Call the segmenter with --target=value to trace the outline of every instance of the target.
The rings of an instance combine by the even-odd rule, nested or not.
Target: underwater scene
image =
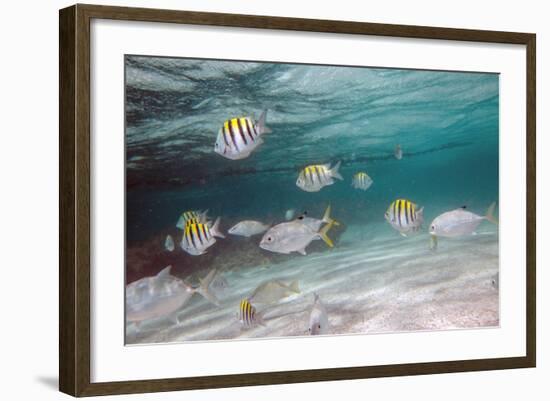
[[[141,344],[296,336],[361,334],[499,327],[499,75],[490,73],[437,71],[140,56],[127,56],[125,60],[126,228],[125,344]]]

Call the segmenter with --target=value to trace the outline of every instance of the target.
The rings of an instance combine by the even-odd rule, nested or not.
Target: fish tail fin
[[[341,223],[335,220],[330,216],[331,212],[331,205],[329,204],[326,209],[322,220],[323,222],[337,226],[341,225],[339,224]]]
[[[220,302],[214,294],[210,291],[209,287],[213,280],[216,275],[216,269],[212,269],[205,278],[201,279],[199,277],[200,286],[195,290],[200,294],[206,299],[217,306],[219,306]]]
[[[219,226],[220,222],[220,217],[218,217],[210,230],[213,236],[221,238],[225,238],[225,235],[221,233]]]
[[[333,225],[335,223],[330,223],[321,228],[321,229],[318,234],[319,234],[320,238],[330,247],[334,247],[334,245],[333,241],[329,238],[327,234],[330,229]]]
[[[343,178],[338,171],[341,165],[341,161],[339,161],[330,169],[330,173],[333,178],[336,178],[340,180],[343,180]]]
[[[296,293],[300,293],[301,292],[299,287],[299,283],[296,279],[296,281],[293,281],[290,285],[290,290]]]
[[[437,250],[438,243],[437,236],[433,235],[431,235],[430,242],[430,249],[433,251]]]
[[[177,222],[176,227],[179,229],[183,230],[185,227],[185,221],[183,217],[184,216],[180,216]]]
[[[258,128],[260,133],[263,134],[270,133],[273,131],[268,127],[266,125],[266,119],[268,110],[267,109],[263,111],[257,123]]]
[[[496,206],[496,202],[493,202],[489,207],[486,214],[485,218],[492,223],[498,225],[498,219],[494,217],[494,211]]]
[[[317,303],[319,300],[319,295],[315,292],[313,292],[314,299],[314,303]]]

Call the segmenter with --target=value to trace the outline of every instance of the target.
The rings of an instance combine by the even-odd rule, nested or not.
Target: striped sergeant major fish
[[[366,190],[372,185],[373,181],[368,175],[367,173],[363,172],[358,172],[353,176],[352,183],[352,187],[356,189],[365,190]]]
[[[331,168],[330,164],[316,165],[310,165],[301,170],[297,180],[296,185],[303,190],[309,192],[319,192],[323,187],[334,184],[333,177],[343,181],[343,177],[338,172],[341,163],[338,162]]]
[[[249,328],[253,327],[257,325],[265,326],[264,321],[260,313],[257,313],[256,309],[250,302],[247,298],[241,300],[239,307],[238,318],[243,327]]]
[[[385,214],[385,218],[391,226],[399,232],[403,237],[412,232],[417,232],[420,228],[423,222],[423,207],[419,209],[417,205],[406,199],[398,199],[391,203]]]
[[[176,225],[177,228],[184,230],[186,225],[189,223],[207,223],[207,214],[208,210],[203,211],[195,210],[186,211],[181,214]]]
[[[218,217],[211,228],[209,223],[188,223],[185,227],[184,233],[180,245],[183,250],[191,255],[200,255],[205,253],[207,249],[217,241],[215,237],[222,238],[226,238],[219,230],[220,217]]]
[[[250,117],[246,117],[232,118],[224,122],[218,133],[214,148],[214,151],[224,157],[233,160],[237,160],[247,158],[257,147],[263,143],[262,135],[272,131],[266,125],[267,109],[261,115],[258,121],[254,122]]]

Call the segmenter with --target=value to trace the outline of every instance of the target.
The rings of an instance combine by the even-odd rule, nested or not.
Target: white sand
[[[313,252],[306,256],[294,254],[283,262],[269,266],[247,267],[223,273],[230,286],[224,293],[218,295],[222,301],[222,307],[215,307],[196,294],[181,310],[179,327],[167,319],[153,320],[142,324],[139,331],[129,326],[127,333],[127,344],[215,340],[235,338],[297,336],[306,335],[314,291],[318,293],[329,314],[329,334],[372,333],[486,327],[499,326],[499,288],[491,283],[498,273],[498,235],[495,227],[484,223],[478,235],[460,239],[440,239],[437,251],[429,250],[429,236],[425,233],[404,239],[385,224],[365,232],[362,227],[348,227],[335,248]],[[271,279],[287,281],[298,280],[302,293],[273,306],[256,305],[258,312],[264,314],[266,325],[243,330],[236,317],[240,300],[250,295],[258,285]]]

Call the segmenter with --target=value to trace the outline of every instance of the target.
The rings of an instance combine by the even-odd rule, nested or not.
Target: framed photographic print
[[[76,396],[85,396],[531,367],[535,366],[535,34],[84,5],[60,10],[60,391]]]

